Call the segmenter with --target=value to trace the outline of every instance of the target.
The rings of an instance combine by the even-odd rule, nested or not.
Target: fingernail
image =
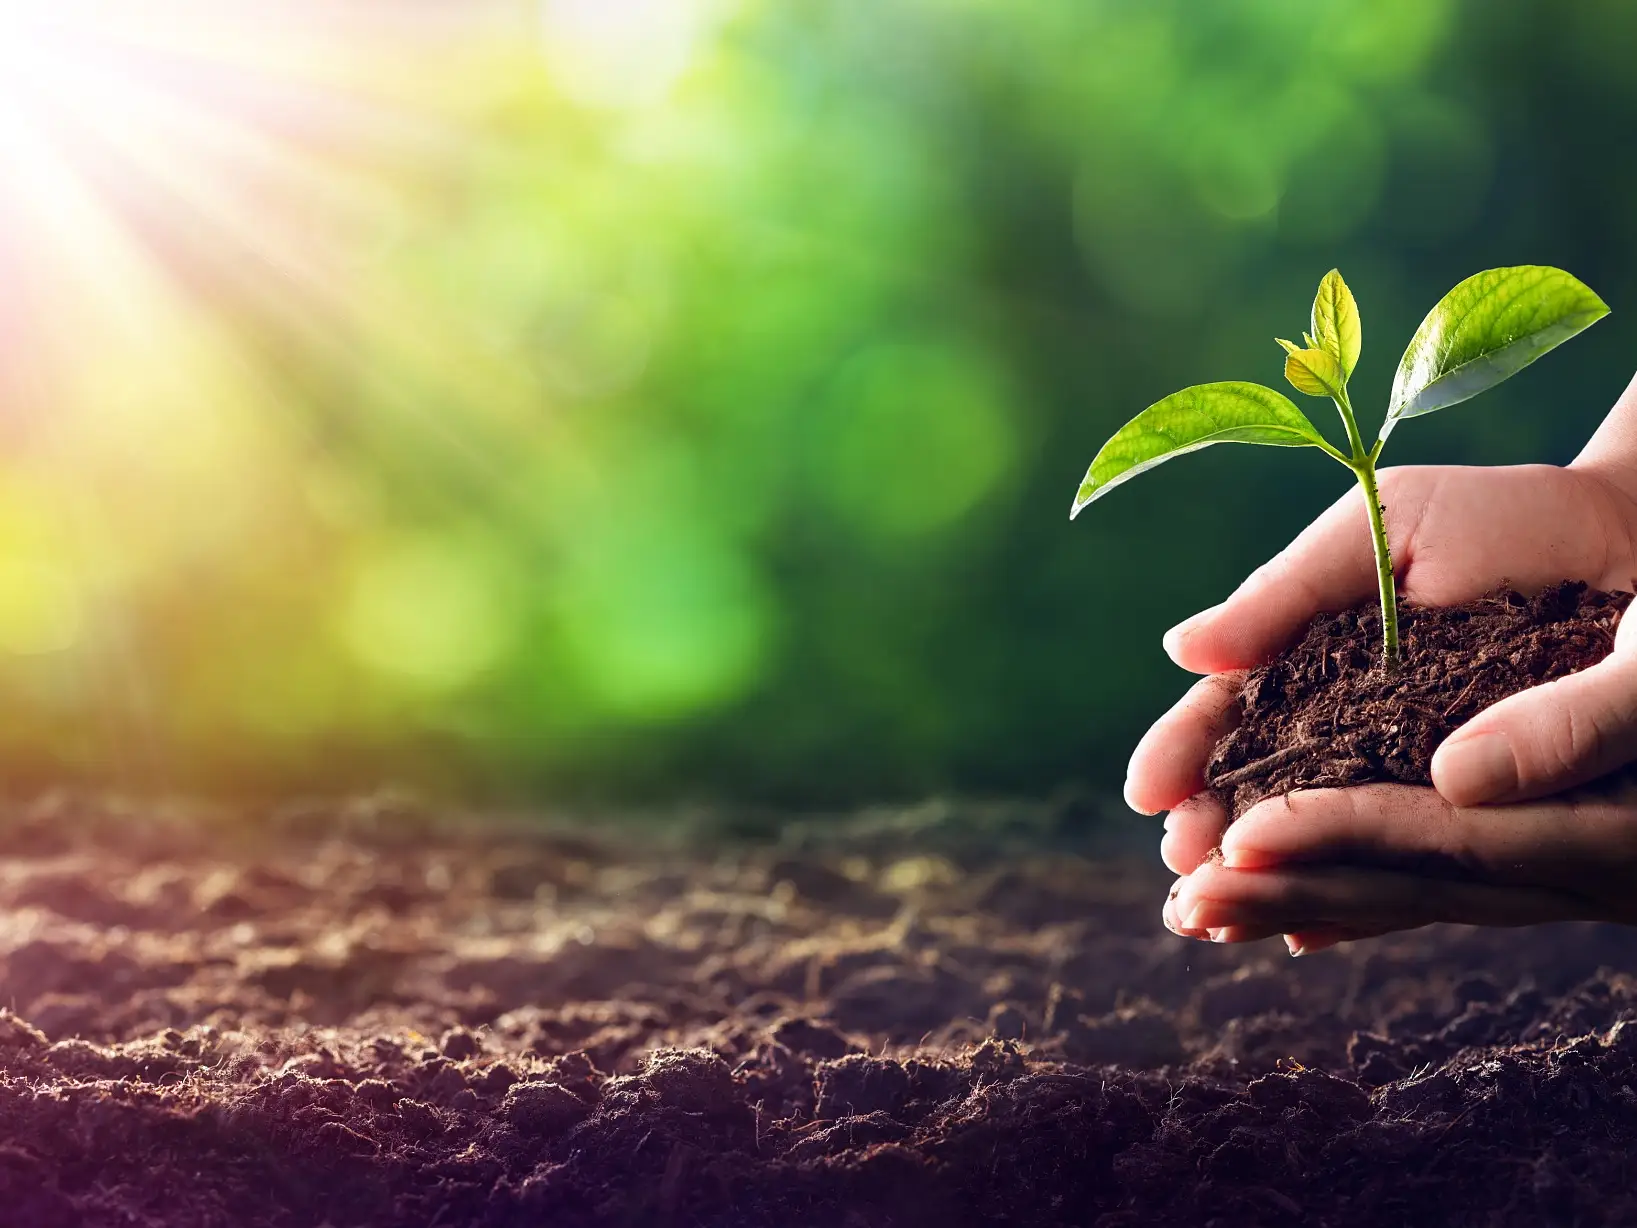
[[[1181,932],[1182,923],[1177,904],[1177,897],[1180,887],[1180,883],[1174,885],[1169,892],[1162,911],[1162,917],[1166,926],[1174,932]]]
[[[1199,625],[1207,620],[1222,607],[1219,603],[1184,620],[1166,631],[1162,639],[1162,645],[1167,654],[1176,660],[1184,637]]]
[[[1305,953],[1306,949],[1296,937],[1291,935],[1285,935],[1284,939],[1290,954],[1293,957],[1299,957]]]
[[[1457,805],[1471,805],[1503,797],[1516,789],[1518,782],[1517,763],[1508,738],[1502,733],[1476,735],[1447,742],[1435,753],[1432,764],[1432,774],[1436,788],[1447,800]]]
[[[1123,787],[1123,795],[1126,805],[1132,810],[1140,815],[1149,816],[1156,814],[1159,810],[1146,808],[1134,799],[1132,781],[1128,776]]]
[[[1211,901],[1204,901],[1195,905],[1183,919],[1182,928],[1186,930],[1205,930],[1212,927],[1206,924],[1211,910]]]
[[[1251,870],[1264,868],[1277,863],[1277,858],[1254,849],[1231,848],[1224,842],[1222,853],[1224,867],[1230,869]]]

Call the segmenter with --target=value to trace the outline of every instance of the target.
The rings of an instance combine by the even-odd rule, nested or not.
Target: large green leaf
[[[1490,270],[1467,278],[1450,291],[1426,317],[1409,344],[1395,377],[1388,414],[1379,434],[1384,441],[1398,421],[1454,405],[1494,386],[1609,313],[1606,304],[1582,282],[1564,271],[1546,266],[1520,266]]]
[[[1362,345],[1361,317],[1354,296],[1337,269],[1333,269],[1321,280],[1311,312],[1312,348],[1322,349],[1335,359],[1341,369],[1344,381],[1352,375],[1360,356]]]
[[[1071,510],[1071,519],[1090,503],[1123,482],[1167,460],[1216,443],[1232,442],[1285,446],[1328,447],[1319,432],[1293,402],[1275,390],[1249,382],[1221,382],[1190,387],[1164,398],[1127,423],[1099,450],[1079,488]]]

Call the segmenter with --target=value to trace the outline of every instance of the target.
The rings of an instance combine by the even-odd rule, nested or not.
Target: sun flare
[[[345,79],[318,53],[311,23],[275,20],[272,7],[178,3],[143,6],[139,18],[119,4],[73,3],[42,13],[14,2],[0,8],[0,240],[36,328],[58,349],[67,333],[75,353],[140,337],[154,367],[172,356],[152,348],[153,333],[190,308],[216,308],[215,296],[247,301],[276,314],[280,292],[308,314],[339,306],[336,239],[368,225],[374,186],[358,172],[356,138],[393,117],[374,110],[359,78]]]

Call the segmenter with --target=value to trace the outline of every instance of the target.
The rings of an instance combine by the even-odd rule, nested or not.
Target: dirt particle
[[[910,1040],[947,1021],[949,999],[961,990],[947,973],[935,968],[910,964],[887,964],[866,968],[842,980],[830,994],[830,1013],[843,1028],[850,1031],[890,1029],[894,1035]]]
[[[377,1149],[376,1144],[369,1138],[340,1122],[331,1121],[325,1123],[318,1128],[316,1139],[319,1150],[326,1153],[350,1156],[373,1155]]]
[[[1603,1045],[1612,1054],[1627,1060],[1637,1062],[1637,1020],[1620,1020],[1613,1024],[1603,1038]]]
[[[857,1046],[837,1029],[807,1018],[797,1017],[780,1021],[771,1031],[771,1038],[793,1052],[821,1059],[837,1059],[857,1050]]]
[[[1049,1034],[1061,1032],[1077,1025],[1079,1018],[1085,1011],[1086,1003],[1082,994],[1055,981],[1048,990],[1043,1023],[1044,1031]]]
[[[991,1007],[987,1021],[989,1033],[998,1040],[1023,1040],[1028,1032],[1028,1019],[1021,1007],[1014,1003],[1002,1002]]]
[[[1027,1062],[1015,1041],[990,1038],[982,1043],[971,1055],[970,1065],[973,1072],[983,1078],[994,1080],[1003,1080],[1018,1077],[1027,1071]]]
[[[901,1106],[909,1090],[909,1077],[900,1063],[854,1054],[820,1066],[817,1077],[817,1103],[814,1115],[822,1120],[833,1120],[853,1114],[865,1114],[878,1111],[892,1112]]]
[[[1067,1031],[1064,1050],[1076,1060],[1096,1064],[1113,1063],[1148,1069],[1174,1064],[1185,1060],[1186,1054],[1181,1042],[1174,1014],[1148,999],[1140,999],[1098,1018],[1083,1017]]]
[[[583,1120],[590,1110],[582,1100],[560,1084],[548,1081],[529,1081],[515,1084],[508,1089],[501,1104],[500,1114],[518,1130],[530,1135],[555,1136]]]
[[[480,1038],[472,1032],[462,1027],[445,1032],[440,1044],[440,1051],[442,1055],[456,1061],[462,1061],[476,1056],[483,1050]]]
[[[657,1095],[661,1103],[690,1111],[707,1112],[735,1102],[735,1085],[731,1067],[719,1055],[703,1049],[673,1050],[650,1053],[640,1077]]]
[[[11,1054],[21,1051],[42,1049],[48,1043],[45,1034],[8,1010],[0,1010],[0,1053]]]
[[[908,1129],[884,1112],[874,1112],[848,1116],[795,1142],[785,1153],[784,1158],[791,1161],[807,1161],[852,1151],[859,1151],[881,1143],[900,1141],[908,1135]]]

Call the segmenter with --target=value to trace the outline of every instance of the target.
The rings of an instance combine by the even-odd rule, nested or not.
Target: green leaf
[[[1170,395],[1143,411],[1118,431],[1097,454],[1076,494],[1071,511],[1071,520],[1088,504],[1119,484],[1167,460],[1213,444],[1229,442],[1329,448],[1320,433],[1291,400],[1273,389],[1249,382],[1224,382],[1194,386]]]
[[[1384,441],[1398,421],[1454,405],[1492,387],[1608,314],[1608,307],[1594,292],[1567,272],[1546,266],[1520,266],[1490,270],[1467,278],[1450,291],[1427,316],[1408,345],[1395,377],[1388,414],[1378,437]]]
[[[1326,351],[1315,349],[1303,349],[1286,340],[1275,338],[1288,354],[1283,371],[1288,382],[1299,391],[1307,395],[1340,398],[1345,390],[1346,378],[1336,360]]]
[[[1362,346],[1362,323],[1356,300],[1338,270],[1332,269],[1321,280],[1311,311],[1311,333],[1310,348],[1321,349],[1330,355],[1341,368],[1343,385],[1356,368]]]

